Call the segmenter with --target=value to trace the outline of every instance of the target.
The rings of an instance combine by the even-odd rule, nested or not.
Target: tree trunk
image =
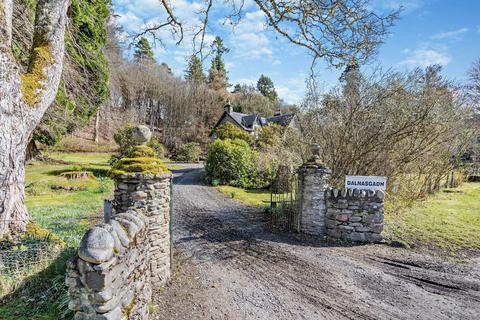
[[[37,4],[34,34],[34,42],[27,73],[22,75],[11,51],[13,0],[0,0],[0,238],[9,233],[17,233],[24,230],[29,220],[29,215],[24,203],[25,197],[24,189],[26,148],[31,134],[56,96],[62,70],[64,53],[64,37],[66,16],[69,0],[39,0]]]
[[[25,160],[27,161],[31,160],[41,153],[40,152],[36,145],[35,140],[34,140],[30,138],[28,145],[27,143],[26,155]]]
[[[97,111],[95,119],[94,136],[94,142],[97,143],[99,142],[99,127],[100,115],[100,111],[101,110]]]

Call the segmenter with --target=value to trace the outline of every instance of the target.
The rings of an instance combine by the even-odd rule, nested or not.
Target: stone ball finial
[[[137,145],[142,145],[146,144],[150,141],[152,134],[151,130],[146,126],[142,125],[137,125],[132,131],[132,137],[135,143],[139,144]]]
[[[108,261],[109,259],[113,257],[114,250],[114,240],[111,234],[106,230],[97,226],[89,229],[82,239],[79,247],[78,252],[79,257],[86,261],[91,263],[98,264]]]

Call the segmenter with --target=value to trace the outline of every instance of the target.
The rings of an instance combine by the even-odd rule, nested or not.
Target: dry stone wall
[[[384,193],[381,191],[365,190],[329,189],[325,192],[326,200],[326,215],[325,223],[327,228],[326,232],[328,236],[339,239],[357,242],[378,242],[382,240],[381,232],[383,231],[384,209]]]
[[[381,232],[383,231],[384,209],[384,195],[383,191],[363,190],[332,189],[329,184],[331,170],[320,163],[317,156],[305,164],[298,170],[299,176],[300,232],[318,236],[328,236],[339,239],[357,242],[378,242],[382,240]]]
[[[83,237],[77,256],[68,262],[66,282],[69,288],[70,303],[69,308],[75,312],[75,319],[115,320],[122,319],[148,319],[148,305],[151,300],[152,287],[164,284],[170,277],[170,223],[169,219],[170,203],[170,174],[127,174],[117,176],[113,204],[113,213],[108,222],[91,228]]]

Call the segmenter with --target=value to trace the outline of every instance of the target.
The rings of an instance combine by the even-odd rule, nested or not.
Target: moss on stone
[[[152,148],[145,145],[137,145],[139,146],[134,146],[128,149],[127,153],[127,157],[130,158],[138,158],[142,157],[147,158],[155,158],[156,155],[154,150]]]
[[[110,176],[114,178],[119,175],[129,173],[159,174],[166,173],[170,172],[164,163],[160,159],[151,157],[138,157],[136,158],[123,158],[118,161],[112,168],[110,172]]]
[[[128,319],[129,319],[130,315],[131,312],[136,303],[135,299],[122,310],[122,314]]]
[[[38,100],[40,91],[45,88],[44,82],[47,78],[45,69],[48,65],[53,63],[54,61],[52,53],[52,47],[46,38],[46,34],[42,35],[36,35],[34,41],[34,49],[33,49],[29,66],[27,73],[21,75],[21,90],[23,99],[29,106],[33,107],[39,102]]]
[[[30,222],[29,222],[26,227],[26,231],[21,236],[22,240],[23,239],[48,240],[56,243],[62,246],[64,246],[64,242],[61,238],[47,230],[34,223]]]

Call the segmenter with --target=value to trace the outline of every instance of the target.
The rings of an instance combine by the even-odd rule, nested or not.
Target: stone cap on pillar
[[[318,144],[312,144],[311,148],[312,156],[307,162],[303,164],[301,168],[308,168],[321,169],[327,173],[331,173],[331,169],[326,166],[321,160],[320,155],[320,145]]]

